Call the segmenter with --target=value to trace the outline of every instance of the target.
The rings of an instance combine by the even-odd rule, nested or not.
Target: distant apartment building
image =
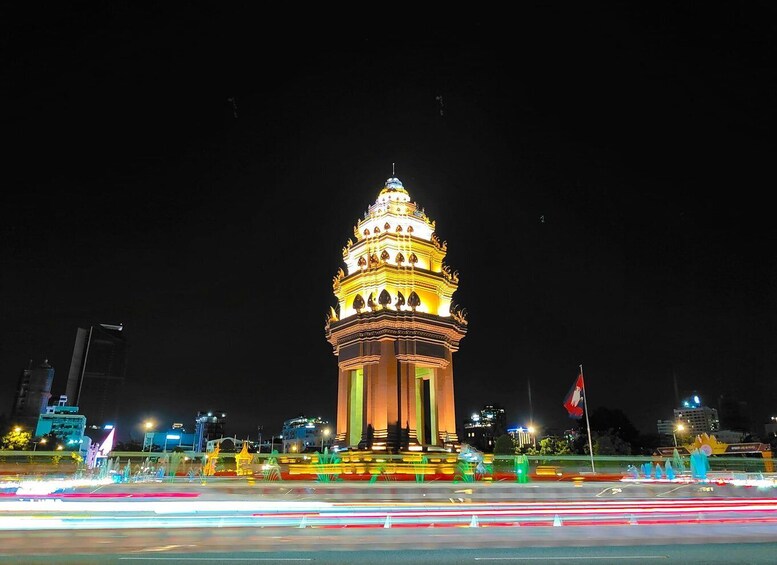
[[[684,435],[696,435],[704,433],[712,433],[716,432],[720,429],[720,425],[717,410],[706,406],[687,409],[675,409],[674,412],[676,421],[682,423],[684,427]]]
[[[677,432],[677,423],[675,420],[657,420],[657,431],[660,436],[666,437],[670,437]]]
[[[681,406],[673,410],[674,420],[657,420],[657,430],[660,435],[670,438],[675,437],[678,442],[702,434],[714,434],[721,429],[717,409],[703,405],[699,395],[694,394],[682,401]]]
[[[201,452],[205,450],[207,442],[216,439],[224,437],[226,422],[226,411],[198,411],[195,423],[194,451]]]
[[[67,396],[62,395],[56,405],[47,406],[44,413],[39,415],[34,435],[39,438],[50,434],[55,435],[65,450],[81,450],[86,428],[86,417],[79,413],[79,407],[67,405]]]
[[[42,364],[33,369],[31,360],[27,369],[23,370],[19,378],[13,407],[11,413],[12,423],[23,427],[32,433],[35,429],[40,415],[45,412],[51,396],[51,389],[55,371],[46,359]]]
[[[85,328],[78,328],[75,341],[66,388],[66,395],[73,405],[79,406],[80,412],[86,416],[88,426],[102,428],[107,425],[116,425],[119,417],[122,390],[125,382],[127,347],[123,325],[98,324]]]
[[[536,446],[536,433],[533,427],[526,426],[520,426],[507,429],[507,434],[511,436],[517,448],[522,448],[528,446]]]
[[[469,418],[465,420],[464,425],[463,443],[467,443],[479,450],[492,453],[496,438],[503,434],[507,433],[506,416],[504,408],[498,405],[485,405],[479,413],[475,413]]]
[[[329,422],[320,418],[309,418],[301,415],[301,416],[284,421],[282,431],[282,446],[283,452],[287,453],[313,451],[321,451],[323,447],[331,446],[332,436]]]

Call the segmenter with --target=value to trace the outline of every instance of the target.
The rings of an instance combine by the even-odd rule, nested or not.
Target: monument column
[[[349,239],[342,253],[346,269],[339,268],[332,282],[338,306],[330,308],[325,327],[326,336],[338,358],[339,373],[336,446],[341,449],[363,449],[394,452],[406,450],[419,451],[434,447],[458,447],[453,389],[452,356],[467,331],[466,315],[451,301],[458,284],[458,276],[444,262],[448,244],[436,238],[435,224],[411,198],[398,178],[390,178],[354,229],[355,242]]]

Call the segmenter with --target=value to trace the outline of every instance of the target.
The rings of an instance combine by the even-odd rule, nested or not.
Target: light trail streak
[[[545,556],[523,557],[475,557],[474,561],[550,561],[599,560],[616,560],[620,561],[626,559],[669,559],[668,555],[633,555],[611,556],[565,556]]]
[[[765,498],[733,499],[676,499],[619,501],[607,500],[542,503],[470,503],[444,504],[414,503],[373,505],[308,501],[182,500],[110,500],[63,499],[58,497],[49,497],[26,500],[0,501],[0,512],[83,512],[94,513],[148,512],[156,514],[175,514],[221,512],[251,512],[255,515],[270,513],[278,517],[325,512],[334,515],[363,517],[380,516],[390,513],[395,516],[421,516],[433,512],[442,515],[459,515],[477,512],[494,515],[507,514],[525,515],[559,513],[571,515],[595,512],[604,514],[672,512],[757,511],[777,511],[777,499]]]
[[[0,530],[22,530],[156,528],[252,527],[396,527],[460,526],[505,527],[520,525],[556,525],[555,521],[563,521],[564,525],[587,525],[735,523],[777,523],[777,501],[773,499],[709,499],[644,501],[634,502],[602,501],[556,503],[442,504],[420,504],[415,508],[389,506],[364,508],[361,504],[285,501],[138,501],[129,500],[103,501],[46,499],[31,501],[0,501]]]
[[[275,563],[278,562],[305,562],[312,561],[312,558],[278,558],[280,557],[267,558],[255,557],[245,558],[215,557],[211,558],[205,557],[191,557],[187,556],[186,561],[198,561],[217,562],[217,563],[234,561],[249,562],[262,562],[266,561]],[[119,560],[141,560],[164,561],[169,560],[179,562],[182,560],[178,557],[163,557],[159,556],[151,557],[143,557],[127,556],[125,557],[119,557]]]

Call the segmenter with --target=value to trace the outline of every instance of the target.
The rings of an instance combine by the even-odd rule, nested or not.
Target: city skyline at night
[[[688,5],[571,7],[521,6],[510,23],[417,15],[361,26],[284,23],[278,39],[256,31],[257,12],[197,6],[50,7],[44,14],[14,14],[7,38],[3,126],[12,138],[0,208],[0,412],[9,417],[20,372],[47,359],[54,370],[52,400],[65,392],[77,328],[120,323],[127,348],[119,432],[140,439],[144,420],[192,425],[199,410],[225,410],[229,436],[279,433],[283,421],[301,414],[336,421],[338,366],[323,332],[328,310],[337,304],[330,285],[353,227],[388,178],[395,176],[436,221],[460,280],[455,299],[468,311],[468,333],[456,355],[456,425],[487,404],[500,403],[511,426],[533,420],[549,429],[573,425],[561,403],[582,363],[590,405],[622,409],[642,433],[655,433],[656,420],[670,418],[677,399],[694,390],[713,408],[721,395],[748,403],[755,433],[775,410],[777,346],[774,231],[765,198],[771,188],[777,44],[771,25],[775,9],[759,3],[736,7],[710,6],[701,12]]]

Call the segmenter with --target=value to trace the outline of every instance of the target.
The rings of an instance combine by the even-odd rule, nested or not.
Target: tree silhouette
[[[613,409],[605,407],[598,407],[590,413],[590,426],[592,432],[597,432],[601,435],[613,435],[630,444],[636,441],[639,435],[638,431],[623,411],[619,409]]]
[[[14,427],[2,437],[2,443],[3,449],[14,450],[24,450],[28,448],[32,436],[30,432],[19,427]]]
[[[515,455],[515,443],[512,437],[508,434],[504,434],[497,437],[495,441],[494,448],[494,455]]]

